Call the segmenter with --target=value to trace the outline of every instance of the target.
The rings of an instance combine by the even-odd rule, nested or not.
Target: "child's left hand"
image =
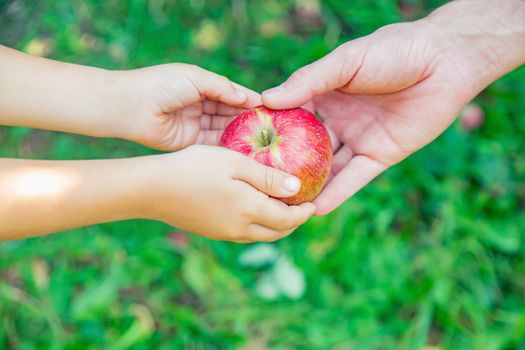
[[[118,137],[134,141],[156,149],[165,150],[177,150],[195,143],[216,145],[224,129],[234,117],[244,110],[261,104],[260,94],[232,82],[225,77],[188,64],[174,63],[126,71],[109,72],[118,88],[124,95],[121,101],[123,114],[118,117],[116,132]]]

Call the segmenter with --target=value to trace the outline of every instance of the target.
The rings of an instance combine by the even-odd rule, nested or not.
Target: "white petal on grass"
[[[272,276],[281,295],[283,295],[291,299],[298,299],[303,296],[306,288],[304,273],[294,265],[292,261],[282,255],[273,267],[272,270]]]
[[[252,246],[243,252],[239,258],[239,262],[242,266],[247,267],[251,267],[256,268],[271,264],[273,264],[277,259],[279,255],[278,249],[273,245],[265,243],[261,243]]]
[[[265,273],[257,282],[255,290],[257,295],[261,298],[265,300],[274,300],[279,297],[281,293],[276,284],[272,273]]]

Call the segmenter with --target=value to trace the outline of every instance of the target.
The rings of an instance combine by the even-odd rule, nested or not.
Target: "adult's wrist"
[[[465,67],[471,69],[472,73],[479,76],[480,84],[488,84],[521,65],[525,62],[525,0],[455,0],[439,8],[422,21],[432,35],[428,40],[435,40],[442,50],[449,53],[453,53],[459,60],[465,60]]]

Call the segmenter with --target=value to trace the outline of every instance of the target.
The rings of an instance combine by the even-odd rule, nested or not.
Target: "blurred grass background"
[[[329,216],[311,220],[290,237],[272,245],[239,245],[205,240],[156,222],[132,221],[100,225],[44,237],[0,244],[0,349],[419,349],[525,349],[525,137],[525,71],[523,67],[491,86],[474,102],[485,111],[486,119],[477,129],[467,130],[456,123],[433,144],[393,168]],[[111,69],[124,69],[175,61],[190,62],[223,74],[260,92],[279,83],[297,68],[325,54],[344,41],[367,34],[386,24],[419,18],[441,4],[443,0],[311,0],[259,1],[237,0],[141,0],[119,1],[0,0],[0,43],[37,55]],[[83,159],[136,156],[154,152],[143,147],[119,140],[103,140],[37,130],[0,127],[0,157],[51,159]]]

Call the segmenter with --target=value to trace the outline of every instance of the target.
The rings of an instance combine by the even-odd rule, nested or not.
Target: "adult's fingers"
[[[353,153],[351,149],[347,145],[343,145],[334,155],[333,160],[331,172],[331,175],[335,176],[349,163],[353,156]]]
[[[332,149],[333,150],[335,151],[340,149],[342,144],[342,143],[339,139],[335,133],[329,126],[325,125],[325,126],[327,130],[331,141]]]
[[[355,155],[344,168],[340,170],[326,186],[317,198],[313,202],[316,208],[315,215],[325,215],[332,211],[380,174],[386,169],[386,166],[364,155]]]
[[[322,93],[340,88],[346,85],[354,78],[361,68],[366,52],[366,43],[361,39],[341,45],[329,54],[318,60],[308,65],[301,68],[292,74],[284,83],[279,86],[263,92],[262,97],[263,103],[268,107],[276,109],[295,108],[307,103],[311,98]]]

